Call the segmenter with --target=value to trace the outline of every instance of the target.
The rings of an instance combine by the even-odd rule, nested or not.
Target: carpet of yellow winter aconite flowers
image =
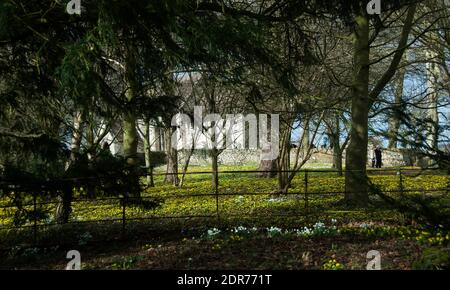
[[[305,213],[306,207],[304,196],[305,187],[303,172],[294,179],[291,190],[292,195],[278,197],[267,194],[277,189],[277,178],[268,179],[256,178],[254,174],[233,174],[222,174],[220,178],[219,195],[215,197],[210,175],[187,175],[184,187],[180,189],[162,182],[162,176],[156,177],[156,186],[145,190],[142,194],[144,198],[158,197],[163,201],[157,208],[149,209],[128,206],[125,213],[127,219],[138,218],[167,217],[205,216],[216,216],[216,201],[221,218],[270,218],[272,222],[279,216],[299,216]],[[333,173],[309,173],[308,178],[308,213],[326,214],[327,217],[380,220],[395,219],[399,217],[391,210],[381,208],[377,210],[349,212],[332,207],[343,197],[344,185],[344,177],[340,177]],[[72,221],[110,220],[122,218],[123,210],[119,200],[84,200],[73,202]],[[421,175],[419,176],[402,176],[402,189],[407,194],[423,194],[427,190],[429,195],[439,195],[448,191],[449,175]],[[400,189],[400,179],[398,175],[374,175],[369,178],[385,192],[396,191]],[[12,225],[13,217],[17,210],[16,208],[0,208],[0,226],[7,226]],[[45,204],[38,207],[47,213],[38,224],[53,223],[53,214],[55,210],[55,204]],[[10,202],[3,197],[0,205],[6,205]],[[76,199],[83,189],[74,190]],[[32,205],[24,208],[31,211]]]

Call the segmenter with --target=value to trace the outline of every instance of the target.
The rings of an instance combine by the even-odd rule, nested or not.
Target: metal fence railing
[[[71,204],[83,204],[86,208],[98,206],[110,207],[113,211],[108,218],[83,220],[71,219],[68,223],[72,225],[91,223],[113,223],[120,224],[122,232],[125,235],[128,224],[136,221],[162,219],[215,219],[220,223],[223,218],[258,218],[258,215],[238,215],[221,207],[221,200],[226,197],[251,196],[273,196],[274,191],[269,192],[264,189],[260,190],[236,190],[228,191],[220,187],[221,181],[231,176],[235,178],[252,176],[256,179],[256,174],[263,173],[269,173],[270,171],[250,170],[246,171],[221,171],[217,172],[219,182],[209,188],[198,188],[199,192],[184,193],[175,188],[170,194],[160,197],[156,194],[144,195],[138,198],[125,193],[118,197],[99,197],[92,199],[80,196],[72,198]],[[58,204],[55,195],[59,188],[54,188],[55,184],[62,184],[66,187],[71,186],[75,187],[104,186],[106,179],[98,178],[73,178],[63,180],[32,184],[27,184],[0,179],[0,226],[0,230],[11,230],[26,229],[31,230],[32,243],[37,243],[40,228],[61,225],[55,221],[42,219],[39,213],[41,208],[54,209]],[[340,186],[333,186],[338,190],[323,190],[315,188],[318,182],[323,182],[320,177],[332,176],[342,181],[336,170],[309,170],[297,171],[296,185],[280,197],[293,196],[298,205],[295,212],[286,212],[285,216],[302,216],[306,218],[318,209],[310,204],[319,196],[345,196],[346,190]],[[412,192],[419,192],[423,194],[440,193],[448,196],[449,184],[445,184],[441,187],[430,188],[426,186],[409,188],[405,184],[405,178],[412,178],[423,176],[441,175],[448,180],[449,172],[435,169],[420,170],[416,169],[368,169],[366,174],[370,177],[385,175],[390,177],[398,184],[390,184],[390,188],[383,190],[384,193],[393,194],[404,194]],[[156,197],[166,201],[170,199],[193,199],[210,200],[208,210],[202,211],[196,214],[156,214],[151,210],[145,210],[146,214],[129,214],[147,201],[154,201]],[[16,224],[11,221],[14,217],[14,213],[20,206],[28,218],[24,224]],[[16,204],[7,201],[5,192],[9,193],[10,199],[17,195],[28,196],[28,202]],[[202,171],[203,172],[187,172],[185,176],[199,176],[205,180],[215,173]],[[153,173],[154,178],[167,176],[167,173]],[[284,215],[279,213],[270,213],[271,216]],[[288,174],[293,171],[283,171]],[[350,171],[343,171],[344,175]],[[110,176],[108,180],[115,179]],[[145,177],[145,173],[139,177]],[[190,180],[186,179],[188,185]]]

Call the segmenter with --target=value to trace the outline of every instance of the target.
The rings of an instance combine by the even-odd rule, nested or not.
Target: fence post
[[[305,211],[307,217],[309,214],[308,196],[308,170],[305,170],[304,182],[304,186],[305,202]]]
[[[220,225],[220,221],[219,204],[219,196],[218,191],[219,175],[217,171],[213,174],[217,175],[215,177],[214,188],[214,192],[216,199],[216,213],[218,222]]]
[[[403,177],[401,168],[400,167],[398,172],[399,174],[399,190],[401,195],[403,195],[403,190],[404,192],[403,185]]]
[[[153,173],[154,169],[153,164],[150,168],[150,175],[151,185],[153,188],[154,184],[154,175],[153,177],[154,171]]]
[[[127,199],[125,195],[122,199],[122,237],[126,236],[125,235],[126,223],[126,207]]]
[[[403,186],[403,177],[401,168],[400,167],[398,171],[399,179],[399,190],[400,196],[403,196],[404,191]],[[403,222],[406,221],[406,215],[405,213],[401,213],[402,219],[403,217]]]
[[[33,192],[33,217],[34,221],[33,226],[33,240],[35,247],[37,244],[37,199],[36,192]]]

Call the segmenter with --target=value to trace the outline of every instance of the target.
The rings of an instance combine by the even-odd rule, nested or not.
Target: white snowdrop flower
[[[312,231],[308,227],[304,227],[303,229],[297,231],[297,235],[302,236],[306,236],[311,235]]]
[[[220,230],[216,228],[212,228],[214,229],[209,229],[207,232],[208,236],[212,237],[215,236],[220,233]]]
[[[370,226],[371,225],[364,223],[362,223],[358,226],[363,229],[368,229]]]
[[[282,232],[282,230],[280,228],[276,227],[272,227],[267,229],[269,236],[273,236],[279,234],[283,233]]]
[[[248,232],[248,229],[247,228],[243,226],[238,226],[240,227],[235,227],[233,231],[233,232],[237,233],[244,232]]]
[[[313,227],[315,228],[313,229],[320,229],[325,228],[325,224],[321,222],[317,222]]]

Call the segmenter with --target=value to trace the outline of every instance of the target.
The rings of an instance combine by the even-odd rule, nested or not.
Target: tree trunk
[[[162,150],[161,141],[161,129],[159,127],[155,127],[157,128],[154,128],[155,135],[155,150],[156,152],[160,152],[164,150]]]
[[[272,148],[263,148],[261,140],[267,140],[269,145],[271,144],[271,121],[267,123],[268,129],[266,138],[260,138],[259,134],[261,134],[260,130],[257,130],[257,147],[261,148],[260,163],[258,168],[259,174],[258,172],[257,176],[263,178],[272,178],[277,176],[278,167],[277,164],[277,159],[266,160],[262,156],[266,156],[271,153]],[[249,124],[246,123],[245,126],[247,126],[244,131],[249,132]],[[244,138],[248,139],[250,136],[250,133]],[[246,144],[250,144],[248,140],[246,140]]]
[[[90,174],[93,170],[93,163],[96,155],[94,127],[93,122],[93,117],[90,122],[88,122],[87,130],[86,135],[86,140],[88,151],[87,158],[88,156],[88,167]],[[95,180],[89,179],[86,186],[87,194],[88,198],[93,199],[96,197]],[[92,177],[91,173],[90,175],[89,173],[90,177]]]
[[[164,133],[164,139],[165,147],[167,164],[165,180],[166,183],[170,183],[174,185],[174,186],[178,186],[179,182],[178,175],[178,158],[177,149],[172,147],[172,143],[171,141],[172,135],[174,131],[172,128],[167,128]]]
[[[71,152],[69,161],[66,165],[66,169],[67,171],[68,167],[77,161],[79,157],[82,138],[82,131],[83,115],[81,111],[77,111],[75,114],[73,121],[73,129],[71,141]]]
[[[70,187],[65,189],[64,190],[58,197],[58,203],[56,207],[55,218],[56,223],[59,224],[65,224],[69,222],[70,215],[72,211],[71,203],[72,199],[72,188]]]
[[[368,88],[369,84],[369,20],[367,15],[361,10],[360,15],[356,16],[355,23],[355,30],[353,34],[354,40],[354,77],[352,87],[352,104],[350,140],[346,155],[345,194],[345,200],[348,205],[361,206],[367,206],[368,200],[368,188],[366,172],[368,139],[368,122],[369,100],[369,92]]]
[[[401,117],[403,105],[403,97],[404,81],[406,72],[406,68],[404,67],[399,70],[397,83],[395,90],[395,102],[392,108],[392,115],[390,119],[389,126],[389,141],[388,148],[393,149],[398,149],[398,140],[399,130],[401,123]]]
[[[258,177],[265,178],[272,178],[276,176],[277,174],[277,161],[276,159],[272,160],[265,160],[261,159],[259,164],[258,171],[262,171],[257,174]],[[266,155],[271,152],[270,151],[269,149],[266,149],[261,152],[261,155]]]
[[[289,185],[289,180],[290,160],[290,141],[291,131],[289,127],[284,130],[281,140],[280,148],[281,150],[277,165],[278,171],[278,191],[282,194],[287,193]],[[297,150],[301,150],[298,147]]]
[[[66,171],[73,165],[78,162],[79,158],[82,136],[83,113],[80,111],[76,111],[73,121],[73,129],[71,141],[71,149],[70,158],[66,165]],[[72,210],[71,206],[72,196],[72,188],[68,188],[58,196],[58,202],[56,206],[55,217],[55,221],[59,224],[63,224],[68,222]]]
[[[333,165],[332,167],[338,171],[338,175],[341,176],[343,175],[343,167],[342,160],[343,148],[341,148],[340,139],[340,120],[338,115],[336,113],[335,122],[335,126],[332,130],[329,135],[333,151]]]
[[[311,142],[310,137],[310,124],[309,119],[308,117],[305,121],[303,131],[304,129],[304,132],[302,136],[301,144],[300,145],[303,150],[304,151],[308,150],[309,147]]]
[[[398,45],[391,62],[388,68],[369,93],[368,86],[369,88],[369,21],[365,5],[362,5],[355,18],[355,26],[353,35],[354,39],[354,78],[352,86],[352,108],[351,121],[352,127],[350,133],[350,143],[347,149],[346,162],[345,187],[346,189],[345,199],[348,205],[366,206],[368,202],[368,187],[366,171],[368,138],[368,113],[370,108],[375,101],[395,74],[400,63],[407,46],[409,34],[413,26],[416,9],[416,4],[412,4],[408,10]]]
[[[339,176],[343,176],[343,165],[342,161],[343,157],[342,150],[340,149],[336,149],[336,147],[333,151],[333,168],[336,169]]]
[[[427,88],[428,100],[427,102],[428,106],[427,139],[427,143],[431,150],[436,151],[438,148],[439,122],[438,105],[438,90],[437,85],[440,73],[439,65],[435,62],[438,62],[437,55],[434,51],[429,50],[427,53],[427,57],[429,61],[426,66],[427,70],[426,74],[427,78]]]
[[[151,147],[149,137],[150,139],[150,126],[149,121],[145,121],[145,131],[143,135],[144,139],[144,153],[145,157],[146,173],[147,173],[146,180],[148,186],[153,187],[154,187],[152,164],[151,163]]]
[[[130,108],[124,113],[123,128],[123,150],[125,161],[130,173],[130,193],[135,197],[140,197],[139,183],[137,150],[138,144],[138,134],[136,126],[137,118],[134,112]],[[135,101],[138,90],[138,85],[136,73],[137,67],[136,69],[135,49],[128,47],[126,52],[125,75],[125,80],[127,85],[127,89],[125,93],[125,96],[130,105]]]
[[[195,141],[194,143],[193,141],[193,146],[191,149],[187,150],[186,151],[186,158],[182,171],[182,173],[179,184],[179,188],[181,188],[183,187],[186,175],[190,162],[192,156],[194,152]]]
[[[123,150],[124,156],[126,160],[127,165],[134,167],[138,164],[137,156],[138,136],[136,126],[136,117],[130,106],[124,116],[123,125]],[[133,57],[128,57],[127,62],[127,80],[128,88],[125,94],[128,102],[134,102],[136,95],[136,87],[134,84],[134,66],[131,62],[135,61]]]

